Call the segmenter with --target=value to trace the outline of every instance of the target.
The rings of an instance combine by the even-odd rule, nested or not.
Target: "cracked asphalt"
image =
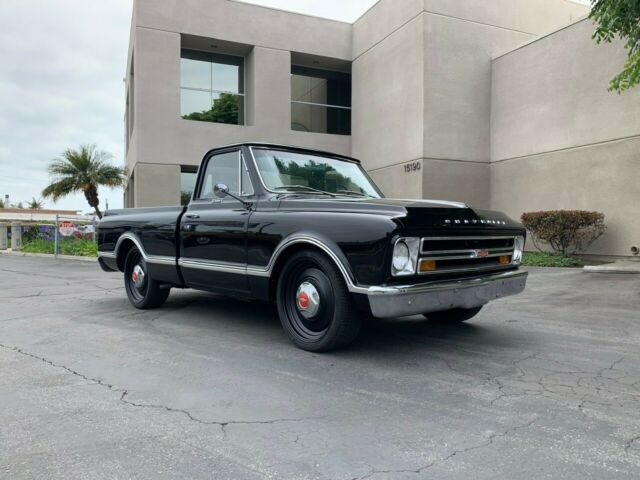
[[[274,307],[191,291],[174,291],[163,309],[138,312],[128,304],[120,275],[103,273],[92,263],[0,255],[0,477],[15,479],[149,479],[153,478],[198,479],[505,479],[528,478],[593,479],[639,479],[640,471],[640,276],[631,275],[589,274],[576,270],[532,269],[525,294],[489,304],[473,321],[462,325],[442,326],[416,318],[369,322],[358,342],[350,349],[328,354],[312,354],[296,349],[284,337]]]

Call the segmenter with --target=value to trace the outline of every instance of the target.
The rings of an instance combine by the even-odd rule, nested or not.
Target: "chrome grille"
[[[509,267],[512,263],[515,241],[514,236],[492,236],[482,237],[460,236],[458,237],[425,237],[421,239],[420,250],[420,255],[418,263],[418,272],[423,275],[495,269]],[[435,270],[421,271],[421,265],[423,261],[435,261]],[[508,257],[508,263],[504,263],[504,257]]]

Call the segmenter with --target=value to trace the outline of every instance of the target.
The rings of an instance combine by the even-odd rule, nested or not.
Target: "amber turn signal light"
[[[420,273],[427,272],[431,272],[436,270],[436,261],[432,260],[421,260],[419,266],[419,271]]]
[[[511,263],[511,257],[509,256],[500,256],[499,259],[499,263],[502,265],[506,265]]]

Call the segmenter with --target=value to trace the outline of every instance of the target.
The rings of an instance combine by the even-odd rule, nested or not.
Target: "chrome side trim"
[[[113,252],[100,252],[99,256],[107,258],[118,258],[118,253],[123,241],[128,239],[132,241],[141,253],[144,261],[151,264],[168,265],[176,266],[176,261],[174,257],[169,256],[149,255],[145,250],[141,242],[136,235],[130,232],[125,232],[117,240],[115,248]]]
[[[181,257],[178,261],[178,265],[181,267],[210,271],[228,273],[247,274],[247,266],[243,264],[239,264],[230,262],[212,262],[207,260],[194,258],[185,258]]]
[[[313,245],[324,251],[334,262],[340,271],[347,285],[348,290],[353,293],[366,293],[368,288],[362,287],[358,287],[353,280],[348,269],[341,260],[330,247],[323,242],[313,237],[302,235],[298,236],[293,236],[282,241],[276,248],[266,268],[269,277],[276,262],[281,254],[288,246],[299,243],[305,243]]]
[[[174,257],[163,256],[147,255],[146,261],[147,263],[156,264],[175,266],[176,266],[176,261]]]
[[[304,243],[312,245],[321,249],[331,258],[338,268],[344,279],[350,292],[355,293],[367,293],[367,288],[356,286],[347,268],[337,255],[333,251],[330,247],[323,242],[313,237],[300,235],[301,236],[293,236],[284,240],[277,246],[272,255],[268,264],[264,266],[247,265],[243,264],[228,262],[213,262],[202,259],[181,257],[178,261],[178,265],[182,267],[217,272],[243,274],[254,276],[269,278],[278,259],[284,250],[289,246],[300,243]]]

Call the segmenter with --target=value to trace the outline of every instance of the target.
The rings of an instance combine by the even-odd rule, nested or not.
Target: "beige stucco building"
[[[244,141],[266,141],[321,149],[358,157],[388,197],[457,199],[478,207],[504,210],[516,219],[525,211],[548,209],[587,209],[605,212],[609,231],[589,251],[600,255],[630,255],[630,246],[640,244],[640,222],[636,217],[640,195],[640,89],[619,95],[607,92],[608,81],[626,60],[622,45],[595,46],[586,6],[563,0],[381,0],[352,24],[334,21],[227,0],[135,0],[127,74],[127,163],[131,176],[125,195],[126,207],[176,204],[193,181],[195,169],[206,151],[217,146]]]

